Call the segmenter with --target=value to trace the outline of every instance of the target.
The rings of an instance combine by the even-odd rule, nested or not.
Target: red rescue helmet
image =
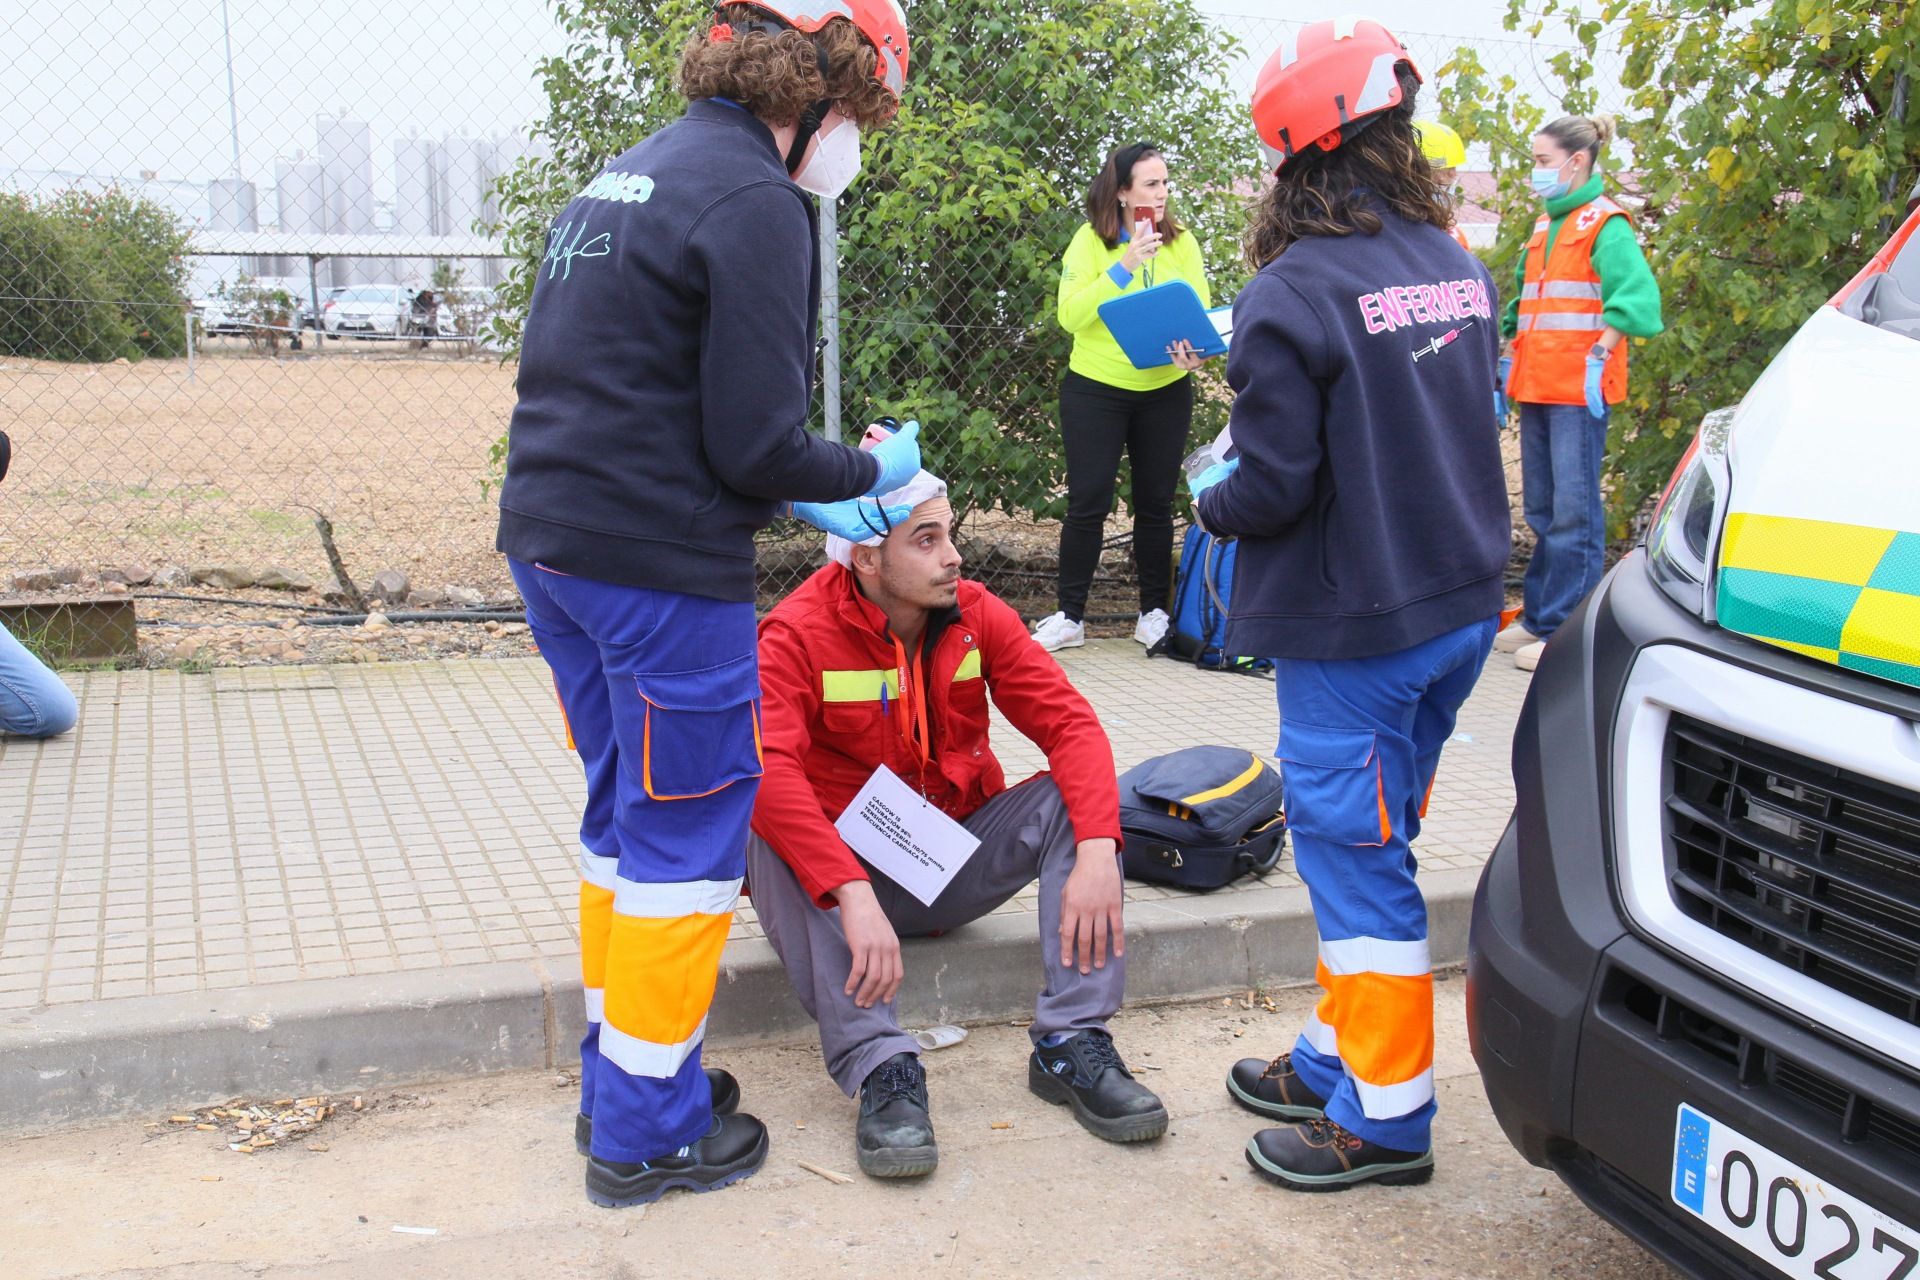
[[[842,17],[852,22],[878,53],[874,77],[898,97],[903,93],[908,67],[908,29],[904,13],[898,0],[733,0],[764,11],[806,34],[816,33],[832,20]]]
[[[1252,100],[1252,115],[1264,154],[1276,171],[1298,153],[1314,145],[1330,152],[1355,131],[1358,122],[1398,105],[1403,99],[1397,69],[1406,64],[1417,82],[1425,82],[1409,51],[1391,31],[1373,19],[1350,16],[1311,24],[1287,36],[1259,73]]]

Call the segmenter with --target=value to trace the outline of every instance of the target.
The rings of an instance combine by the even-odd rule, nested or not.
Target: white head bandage
[[[885,507],[904,506],[910,509],[930,500],[946,497],[948,491],[945,481],[921,469],[905,485],[880,497],[877,504]],[[853,543],[836,535],[829,535],[826,540],[826,552],[829,560],[850,568]],[[884,542],[886,535],[876,535],[861,541],[859,545],[878,546]],[[873,499],[859,499],[871,503]]]

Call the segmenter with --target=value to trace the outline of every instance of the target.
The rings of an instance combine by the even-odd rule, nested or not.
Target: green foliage
[[[1255,148],[1242,104],[1224,85],[1234,48],[1189,0],[1050,0],[1014,7],[995,0],[920,0],[912,6],[912,69],[903,110],[893,126],[866,139],[863,174],[839,204],[843,385],[848,430],[881,413],[922,420],[929,459],[947,475],[957,507],[1059,514],[1064,471],[1056,419],[1057,392],[1071,342],[1054,319],[1060,255],[1080,222],[1084,192],[1111,146],[1141,139],[1164,147],[1178,191],[1175,208],[1204,244],[1216,295],[1229,295],[1241,277],[1236,248],[1244,217],[1236,187],[1258,174]],[[610,158],[682,112],[672,79],[684,37],[710,9],[702,3],[556,0],[569,49],[541,67],[551,109],[537,132],[553,154],[524,162],[499,188],[506,237],[520,260],[501,301],[510,313],[523,314],[551,218]],[[1202,396],[1195,436],[1210,436],[1225,418],[1218,398]]]
[[[1633,388],[1610,451],[1616,529],[1664,480],[1707,411],[1736,403],[1789,336],[1865,263],[1894,225],[1920,163],[1920,108],[1913,85],[1920,68],[1920,6],[1909,0],[1774,0],[1755,6],[1729,6],[1717,0],[1601,0],[1597,20],[1571,0],[1509,1],[1507,26],[1538,38],[1550,23],[1562,25],[1577,45],[1551,61],[1565,92],[1555,107],[1573,113],[1592,109],[1593,57],[1603,42],[1622,51],[1629,109],[1622,121],[1636,193],[1647,201],[1637,220],[1664,295],[1668,333],[1635,347]],[[1509,80],[1494,82],[1465,49],[1442,74],[1453,79],[1442,99],[1466,137],[1491,142],[1502,183],[1502,238],[1495,269],[1507,281],[1536,209],[1523,191],[1529,133],[1542,117]]]
[[[71,190],[45,202],[18,195],[0,196],[0,352],[65,360],[104,361],[124,357],[184,355],[188,231],[169,210],[113,188],[105,192]]]
[[[277,353],[283,339],[293,327],[296,308],[294,297],[284,288],[263,286],[254,278],[242,275],[228,288],[222,291],[233,317],[247,323],[246,336],[252,350]]]

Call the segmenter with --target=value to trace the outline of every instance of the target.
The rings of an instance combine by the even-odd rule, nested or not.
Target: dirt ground
[[[272,357],[249,353],[240,340],[216,339],[198,359],[83,365],[12,359],[0,361],[0,417],[15,441],[15,464],[0,492],[0,593],[19,572],[73,565],[84,576],[73,592],[89,593],[102,571],[132,566],[165,574],[215,566],[281,571],[316,583],[308,593],[164,588],[253,600],[255,608],[186,604],[137,587],[144,665],[267,663],[497,651],[493,635],[477,640],[470,624],[410,626],[380,638],[305,627],[274,635],[299,615],[272,604],[317,603],[334,581],[313,518],[327,516],[348,571],[364,587],[380,569],[405,572],[416,589],[464,588],[511,608],[515,599],[503,560],[492,550],[496,506],[485,485],[514,401],[513,369],[492,356],[392,348],[346,341]],[[979,547],[997,546],[1018,558],[995,557],[990,584],[1030,618],[1052,612],[1057,525],[981,514],[962,531]],[[1092,634],[1128,634],[1136,604],[1126,546],[1109,550],[1091,604]],[[811,543],[763,546],[765,603],[779,598],[819,562]],[[1108,527],[1115,538],[1128,529],[1122,513]],[[1510,468],[1517,509],[1517,451]]]
[[[854,1108],[826,1078],[814,1046],[718,1050],[709,1056],[742,1078],[747,1108],[770,1124],[774,1149],[763,1171],[732,1189],[613,1212],[588,1205],[572,1140],[575,1082],[546,1072],[465,1081],[376,1096],[298,1142],[248,1155],[229,1151],[226,1135],[166,1123],[129,1124],[0,1143],[0,1194],[9,1226],[0,1236],[0,1273],[13,1280],[84,1276],[155,1280],[455,1278],[854,1276],[1286,1277],[1651,1280],[1671,1273],[1586,1210],[1555,1178],[1520,1161],[1492,1121],[1464,1042],[1461,980],[1440,982],[1438,1175],[1428,1187],[1291,1194],[1256,1179],[1241,1152],[1259,1120],[1230,1104],[1220,1082],[1232,1060],[1284,1049],[1313,997],[1300,989],[1276,993],[1277,1012],[1220,1001],[1128,1012],[1114,1024],[1117,1044],[1175,1117],[1165,1140],[1132,1148],[1102,1144],[1024,1088],[1025,1031],[996,1024],[927,1059],[942,1166],[925,1182],[882,1184],[859,1176],[850,1152]],[[802,1163],[852,1178],[831,1182]]]

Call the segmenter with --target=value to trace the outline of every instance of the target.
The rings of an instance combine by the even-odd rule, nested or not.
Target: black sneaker
[[[1227,1080],[1228,1093],[1241,1106],[1260,1115],[1293,1121],[1321,1119],[1325,1114],[1325,1100],[1308,1088],[1294,1070],[1290,1052],[1281,1054],[1269,1063],[1256,1058],[1243,1059],[1234,1065]]]
[[[861,1086],[860,1110],[856,1131],[856,1159],[862,1171],[876,1178],[900,1178],[924,1176],[934,1171],[939,1157],[930,1117],[925,1072],[916,1054],[902,1052],[883,1062],[871,1072]]]
[[[715,1115],[730,1115],[737,1111],[741,1098],[741,1091],[737,1080],[726,1070],[708,1067],[704,1071],[712,1095],[712,1109]],[[583,1156],[591,1156],[592,1118],[583,1114],[577,1114],[575,1129],[576,1150]]]
[[[1137,1142],[1161,1137],[1169,1125],[1168,1113],[1158,1097],[1136,1081],[1118,1054],[1107,1031],[1098,1028],[1081,1031],[1057,1046],[1036,1045],[1029,1062],[1029,1089],[1045,1101],[1070,1106],[1079,1122],[1095,1135],[1112,1142]]]
[[[1413,1152],[1391,1149],[1362,1138],[1325,1118],[1259,1131],[1246,1146],[1246,1160],[1260,1175],[1288,1189],[1309,1192],[1342,1191],[1366,1180],[1396,1186],[1424,1184],[1432,1178],[1434,1167],[1433,1151]]]
[[[737,1114],[715,1117],[706,1135],[671,1155],[641,1163],[621,1163],[590,1157],[586,1166],[585,1183],[588,1200],[601,1207],[618,1208],[656,1202],[667,1190],[680,1189],[701,1192],[719,1189],[759,1171],[767,1156],[769,1141],[766,1127],[751,1115]]]

